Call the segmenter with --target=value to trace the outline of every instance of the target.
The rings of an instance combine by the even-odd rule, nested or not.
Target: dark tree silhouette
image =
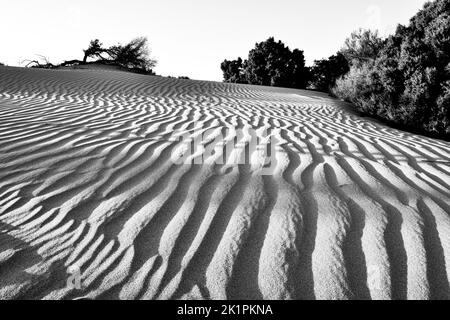
[[[287,68],[287,87],[298,88],[302,89],[306,88],[311,77],[310,68],[305,67],[305,60],[303,51],[298,49],[294,49],[288,61]]]
[[[351,65],[360,65],[369,61],[373,61],[377,57],[379,53],[382,49],[384,45],[384,41],[380,38],[377,31],[373,31],[369,30],[360,29],[352,33],[350,37],[346,39],[344,46],[340,51]]]
[[[309,70],[305,66],[305,61],[303,51],[296,49],[292,51],[280,41],[277,41],[272,37],[267,40],[256,44],[254,49],[249,52],[248,59],[243,62],[241,58],[231,61],[225,60],[221,65],[225,82],[244,83],[259,85],[296,88],[305,88],[307,84],[309,76]]]
[[[134,69],[138,69],[146,71],[150,71],[156,65],[156,61],[150,58],[150,52],[148,48],[148,42],[146,37],[140,37],[133,40],[125,45],[118,44],[107,49],[106,53],[107,52],[111,60],[120,65],[127,68]]]
[[[350,69],[348,61],[342,53],[338,52],[337,54],[332,56],[327,59],[317,60],[314,62],[314,66],[311,69],[311,84],[313,88],[321,91],[328,92],[334,87],[337,79],[342,76],[349,72]]]
[[[54,65],[48,61],[48,59],[40,55],[38,59],[30,60],[26,60],[21,63],[26,63],[25,67],[40,68],[55,68],[82,65],[84,64],[97,63],[121,67],[133,72],[154,75],[152,69],[156,64],[156,60],[151,59],[146,37],[141,37],[133,40],[125,45],[118,44],[105,49],[101,42],[97,39],[90,41],[89,47],[82,52],[84,52],[83,61],[77,60],[68,60],[58,65]],[[95,60],[91,62],[87,62],[88,58],[94,58]]]
[[[89,47],[85,50],[83,50],[84,54],[83,61],[83,63],[86,63],[88,58],[96,58],[101,60],[105,60],[105,58],[101,55],[108,51],[103,47],[103,46],[99,39],[95,39],[95,40],[90,41]]]
[[[236,60],[228,61],[229,60],[224,60],[221,65],[221,67],[224,77],[224,82],[235,83],[247,83],[247,81],[245,77],[245,74],[243,62],[241,58],[240,57]]]

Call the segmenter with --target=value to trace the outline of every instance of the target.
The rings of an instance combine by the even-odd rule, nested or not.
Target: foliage
[[[330,92],[336,83],[337,79],[345,75],[350,71],[350,67],[355,67],[353,71],[349,76],[351,78],[350,82],[355,81],[355,77],[361,79],[360,75],[361,69],[364,64],[371,63],[376,59],[383,46],[384,42],[378,35],[378,33],[370,30],[359,29],[351,34],[351,35],[345,42],[344,46],[337,54],[330,57],[328,59],[316,60],[311,70],[311,87],[318,90]],[[350,90],[352,88],[346,87],[341,90],[342,92]]]
[[[328,58],[329,59],[316,60],[311,70],[311,87],[317,90],[328,92],[335,86],[337,79],[349,72],[349,63],[345,57],[342,53],[338,53]]]
[[[137,38],[132,40],[132,41],[125,45],[118,44],[110,47],[106,51],[112,60],[121,66],[132,69],[140,69],[146,71],[150,71],[156,65],[156,61],[150,58],[150,53],[147,42],[147,38],[143,37]]]
[[[365,60],[359,59],[353,64],[349,73],[337,82],[334,92],[337,96],[352,102],[361,110],[369,114],[415,130],[445,138],[450,138],[450,0],[437,0],[426,4],[418,14],[411,19],[409,26],[399,26],[394,34],[383,42],[383,46],[374,59]]]
[[[267,40],[256,44],[254,49],[249,52],[248,59],[244,61],[240,58],[230,61],[226,60],[222,62],[221,66],[224,76],[224,82],[243,83],[247,83],[257,85],[273,86],[278,87],[305,88],[309,78],[309,69],[305,67],[305,61],[303,51],[296,49],[292,51],[280,41],[277,41],[272,37]]]
[[[234,83],[248,83],[246,79],[243,62],[241,58],[240,57],[236,60],[228,61],[229,60],[224,60],[221,65],[221,68],[224,75],[225,82]]]
[[[36,55],[37,57],[37,59],[29,60],[25,60],[20,63],[25,64],[25,67],[35,68],[39,68],[50,69],[55,68],[55,65],[50,62],[48,58],[42,55]]]
[[[150,58],[150,52],[148,48],[148,42],[146,37],[142,37],[131,40],[132,41],[125,45],[118,44],[105,49],[102,43],[97,39],[91,41],[87,49],[83,50],[84,54],[83,61],[77,60],[69,60],[57,65],[50,63],[46,57],[38,56],[40,58],[33,60],[27,60],[23,61],[26,67],[39,68],[53,68],[83,65],[94,63],[98,63],[122,67],[134,72],[146,74],[154,74],[151,69],[156,65],[156,61]],[[94,62],[87,62],[88,58],[93,58]]]
[[[103,48],[103,44],[98,40],[100,39],[96,39],[91,41],[90,42],[89,47],[85,50],[83,50],[84,54],[83,62],[86,63],[88,58],[95,58],[99,59],[104,60],[103,56],[101,55],[108,51],[106,50],[108,49]]]

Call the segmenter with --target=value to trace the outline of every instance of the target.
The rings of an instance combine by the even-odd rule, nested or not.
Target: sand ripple
[[[395,130],[350,112],[347,105],[314,92],[163,78],[108,71],[52,71],[1,67],[0,72],[0,298],[49,299],[99,298],[106,299],[450,299],[450,143]],[[245,148],[247,136],[239,137],[237,131],[254,132],[267,127],[276,138],[273,157],[275,165],[269,175],[261,175],[251,161],[238,165],[214,161],[220,154],[208,155],[201,164],[175,164],[170,158],[181,142],[173,138],[175,132],[192,133],[194,124],[210,133],[204,145],[216,143],[214,139],[226,131],[227,141],[239,140]],[[258,154],[252,153],[249,158],[258,160]]]

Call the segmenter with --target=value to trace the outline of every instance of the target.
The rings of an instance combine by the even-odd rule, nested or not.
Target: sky
[[[383,36],[394,32],[398,23],[407,24],[410,18],[422,7],[427,0],[231,0],[40,0],[0,0],[0,62],[17,67],[25,59],[35,59],[37,54],[44,55],[53,63],[83,58],[83,50],[88,46],[90,40],[98,38],[106,46],[127,42],[139,36],[147,36],[152,55],[158,62],[155,73],[166,76],[187,76],[193,79],[222,81],[220,63],[225,59],[246,58],[256,42],[261,42],[272,36],[277,40],[281,40],[292,49],[298,48],[304,51],[307,65],[311,65],[315,60],[327,57],[337,52],[351,32],[360,28],[378,29]]]

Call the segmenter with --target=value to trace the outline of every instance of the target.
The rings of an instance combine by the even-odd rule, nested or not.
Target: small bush
[[[247,78],[246,80],[244,65],[242,59],[239,57],[238,59],[230,61],[226,60],[223,61],[221,65],[221,69],[223,73],[224,77],[224,82],[233,83],[239,83],[243,84],[248,83]]]

